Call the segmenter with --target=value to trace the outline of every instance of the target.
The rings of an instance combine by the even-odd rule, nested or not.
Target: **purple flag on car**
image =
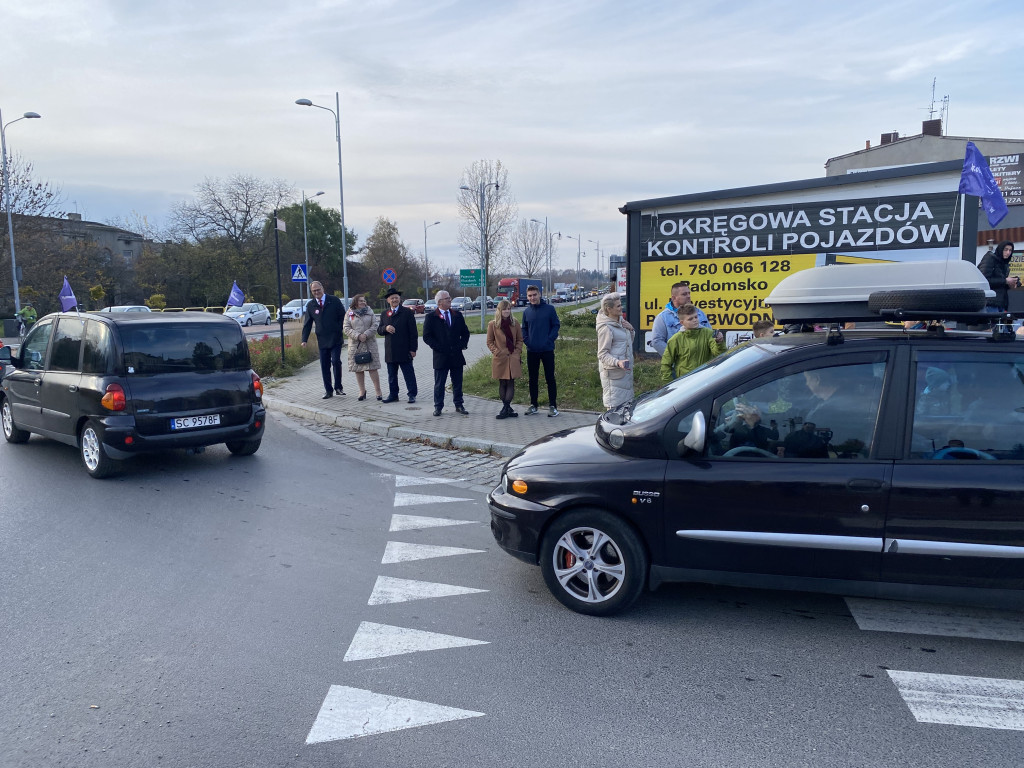
[[[66,276],[65,275],[59,298],[62,311],[68,311],[73,308],[77,307],[77,300],[70,285]]]
[[[233,281],[232,288],[227,301],[227,306],[242,306],[244,302],[244,294],[238,286],[236,281]]]
[[[963,194],[973,195],[981,198],[990,226],[994,227],[1008,214],[1008,209],[998,184],[993,176],[986,160],[973,142],[967,141],[965,159],[958,191]]]

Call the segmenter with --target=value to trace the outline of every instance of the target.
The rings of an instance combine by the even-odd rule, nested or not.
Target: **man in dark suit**
[[[398,402],[398,370],[401,369],[405,380],[409,403],[415,403],[418,390],[413,363],[418,347],[418,334],[414,311],[401,305],[401,292],[392,287],[388,291],[385,298],[390,308],[383,312],[377,330],[378,334],[385,337],[385,361],[387,365],[389,393],[382,403]]]
[[[345,395],[342,383],[341,355],[345,309],[343,302],[336,296],[326,295],[321,282],[312,282],[310,286],[311,299],[306,306],[304,322],[301,335],[301,346],[305,347],[312,328],[315,328],[319,350],[322,377],[326,393],[323,399],[331,398],[334,393]],[[332,368],[334,383],[333,389],[331,376]]]
[[[423,342],[433,350],[434,390],[434,416],[440,416],[444,405],[445,384],[450,374],[452,384],[453,398],[456,412],[465,415],[469,415],[464,406],[462,386],[463,382],[463,371],[466,361],[462,351],[468,347],[470,332],[463,316],[460,312],[451,309],[451,298],[448,292],[441,291],[436,294],[438,309],[424,318]]]

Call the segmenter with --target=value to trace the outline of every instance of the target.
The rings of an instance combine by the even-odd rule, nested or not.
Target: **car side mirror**
[[[698,410],[693,416],[688,434],[678,443],[677,450],[680,456],[684,456],[691,451],[698,453],[703,453],[706,437],[706,424],[703,411]]]

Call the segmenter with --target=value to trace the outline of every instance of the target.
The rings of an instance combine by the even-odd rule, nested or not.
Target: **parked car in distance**
[[[430,299],[425,302],[424,307],[424,312],[428,313],[437,311],[437,303],[435,299]]]
[[[471,309],[476,310],[481,309],[481,305],[485,300],[487,309],[495,309],[496,303],[491,296],[485,296],[483,297],[478,297],[472,300]]]
[[[488,499],[493,537],[506,552],[540,567],[551,594],[574,611],[606,616],[626,608],[646,589],[671,581],[826,592],[875,598],[961,602],[1020,610],[1024,605],[1024,392],[1024,344],[1007,320],[987,330],[877,328],[894,310],[909,320],[948,319],[948,309],[936,309],[938,297],[962,308],[958,323],[983,323],[987,282],[979,273],[970,309],[957,288],[914,291],[912,280],[928,280],[965,263],[903,263],[908,281],[891,281],[892,271],[878,272],[877,289],[856,300],[848,286],[863,286],[866,264],[805,270],[783,280],[765,301],[780,324],[828,322],[833,329],[749,340],[674,381],[603,414],[594,426],[562,431],[536,441],[509,460]],[[842,281],[843,295],[831,305],[819,297],[838,295],[833,280]],[[851,319],[858,328],[841,329]]]
[[[153,311],[147,306],[143,305],[120,305],[116,306],[108,306],[97,311],[101,312],[149,312]]]
[[[246,303],[240,306],[229,306],[225,311],[224,315],[237,321],[240,325],[248,327],[257,324],[269,325],[271,321],[271,314],[269,310],[265,305],[258,303]]]
[[[283,317],[285,319],[302,319],[305,313],[305,309],[306,301],[302,299],[293,299],[285,304],[278,312],[278,321]]]
[[[423,299],[415,298],[410,298],[403,301],[403,306],[413,310],[415,314],[423,314],[425,310],[425,303]]]
[[[461,312],[465,312],[471,308],[472,300],[468,297],[456,297],[452,299],[451,307]]]
[[[9,347],[0,348],[3,377],[0,381],[0,425],[7,443],[24,443],[34,433],[78,448],[85,471],[97,479],[116,472],[122,460],[140,453],[176,448],[199,449],[222,442],[232,454],[250,456],[260,448],[265,419],[260,377],[251,369],[248,344],[238,323],[213,313],[124,313],[52,313],[38,320],[15,356]]]

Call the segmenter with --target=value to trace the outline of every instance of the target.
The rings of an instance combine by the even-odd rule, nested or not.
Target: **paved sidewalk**
[[[502,420],[494,419],[502,407],[497,399],[497,382],[494,383],[495,399],[465,397],[466,416],[455,413],[450,391],[446,393],[445,409],[440,417],[433,417],[431,351],[422,342],[414,364],[419,391],[416,404],[408,404],[403,377],[399,374],[400,402],[385,404],[377,401],[368,374],[366,380],[368,399],[359,403],[355,377],[343,362],[343,384],[347,394],[324,400],[319,363],[315,361],[301,369],[296,375],[267,383],[264,399],[269,409],[294,416],[375,435],[428,442],[438,446],[471,449],[509,456],[536,439],[563,429],[594,424],[599,414],[592,412],[562,412],[557,418],[549,418],[545,409],[533,416],[526,416],[524,407],[516,407],[520,417]],[[468,366],[483,356],[489,357],[484,334],[474,334],[465,353]],[[386,367],[382,366],[380,372],[382,392],[387,397]],[[528,385],[525,376],[517,381],[517,392]],[[383,340],[378,340],[379,349],[383,356]],[[544,392],[543,373],[540,392]]]

